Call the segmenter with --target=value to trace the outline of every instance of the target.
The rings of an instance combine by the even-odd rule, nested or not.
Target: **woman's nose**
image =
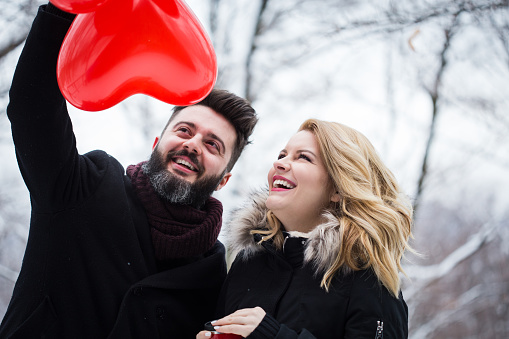
[[[283,171],[288,171],[290,167],[289,163],[282,160],[283,159],[279,159],[273,163],[275,164],[273,165],[276,170]]]

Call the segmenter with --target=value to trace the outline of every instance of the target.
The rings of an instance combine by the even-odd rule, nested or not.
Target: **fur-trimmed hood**
[[[269,193],[267,188],[256,191],[251,194],[248,201],[242,207],[237,209],[232,212],[230,220],[226,224],[224,229],[225,233],[225,241],[230,255],[235,256],[241,252],[244,259],[248,258],[259,251],[265,250],[263,246],[257,243],[250,231],[255,230],[268,230],[266,214],[268,210],[265,203]],[[317,273],[322,273],[332,266],[339,252],[342,233],[337,218],[329,213],[325,213],[326,222],[318,226],[310,232],[305,234],[296,232],[296,236],[303,236],[308,239],[305,245],[304,262],[313,264]]]

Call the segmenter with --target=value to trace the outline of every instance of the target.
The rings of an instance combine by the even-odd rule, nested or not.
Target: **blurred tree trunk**
[[[414,200],[414,213],[417,214],[418,207],[425,187],[425,183],[429,168],[429,159],[432,147],[435,140],[435,135],[440,111],[439,102],[443,76],[448,63],[447,58],[447,53],[451,45],[451,41],[454,35],[454,31],[457,25],[458,14],[453,16],[453,22],[450,28],[446,28],[444,32],[445,39],[443,48],[440,54],[440,60],[438,69],[433,83],[431,88],[426,89],[430,97],[432,104],[431,121],[427,140],[423,156],[420,174],[418,176],[416,193]]]
[[[257,48],[257,41],[258,37],[262,35],[264,31],[263,17],[269,1],[267,0],[260,0],[259,10],[256,16],[255,20],[256,24],[253,35],[251,37],[250,43],[250,47],[247,55],[245,68],[246,70],[245,88],[245,92],[244,96],[249,102],[254,102],[256,98],[256,93],[253,91],[252,86],[253,71],[252,66],[252,60]]]

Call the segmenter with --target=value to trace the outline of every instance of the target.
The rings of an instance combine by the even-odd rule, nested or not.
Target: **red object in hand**
[[[49,1],[54,5],[67,12],[76,14],[90,12],[96,10],[98,6],[109,0],[54,0]]]
[[[78,13],[62,44],[57,65],[57,79],[61,92],[69,103],[82,110],[97,111],[110,108],[133,94],[145,94],[174,105],[191,105],[203,99],[213,88],[217,75],[217,61],[211,42],[197,18],[182,0],[50,0],[54,5],[69,12]]]
[[[241,336],[236,334],[226,333],[221,333],[217,331],[215,331],[214,327],[210,321],[203,326],[205,330],[210,332],[211,334],[211,339],[239,339],[244,338]]]

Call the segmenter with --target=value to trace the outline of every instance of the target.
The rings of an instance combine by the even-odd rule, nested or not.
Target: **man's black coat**
[[[36,18],[18,64],[11,89],[8,111],[19,167],[31,195],[32,211],[29,237],[21,271],[15,286],[12,298],[0,328],[0,338],[167,338],[194,338],[205,322],[211,319],[218,292],[226,274],[223,245],[219,242],[201,259],[158,273],[146,215],[132,188],[122,166],[112,157],[99,150],[79,156],[65,101],[58,88],[55,72],[59,48],[71,21],[47,12],[42,5]]]

